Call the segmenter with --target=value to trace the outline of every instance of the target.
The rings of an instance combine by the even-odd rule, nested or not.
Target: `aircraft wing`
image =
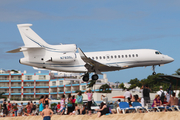
[[[112,71],[116,70],[120,70],[122,68],[120,66],[116,65],[112,64],[114,65],[107,65],[94,60],[86,56],[83,51],[79,48],[78,49],[81,59],[87,64],[85,66],[88,70],[88,72],[95,72],[99,74],[101,74],[101,72]]]

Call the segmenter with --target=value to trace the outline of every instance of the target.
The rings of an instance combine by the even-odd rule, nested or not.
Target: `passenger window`
[[[131,56],[134,57],[134,54]]]
[[[116,55],[113,57],[116,58]]]
[[[120,58],[120,55],[118,55],[118,58]]]
[[[131,55],[128,56],[131,57]]]
[[[98,57],[95,58],[98,59]]]
[[[136,57],[138,57],[138,54],[136,54]]]
[[[113,56],[110,57],[113,58]]]
[[[91,58],[94,59],[94,57]]]
[[[109,56],[107,56],[107,59],[109,59]]]
[[[103,56],[103,59],[105,59],[105,56]]]
[[[124,56],[127,58],[127,55]]]
[[[124,58],[124,55],[122,55],[122,58]]]
[[[99,58],[101,59],[103,57],[100,56]]]

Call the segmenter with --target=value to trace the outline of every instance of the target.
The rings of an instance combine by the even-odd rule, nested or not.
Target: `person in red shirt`
[[[7,105],[8,111],[8,115],[9,117],[12,109],[12,106],[9,100],[8,103],[8,107]]]
[[[60,106],[61,108],[60,102],[58,102],[57,107],[57,112],[60,111]]]

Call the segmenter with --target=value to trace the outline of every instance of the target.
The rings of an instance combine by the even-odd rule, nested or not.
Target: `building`
[[[54,99],[60,99],[62,94],[68,95],[70,93],[74,93],[78,90],[84,91],[87,90],[87,83],[83,82],[79,74],[72,74],[68,73],[64,74],[60,73],[57,74],[53,73],[41,73],[40,71],[37,73],[30,74],[25,71],[22,73],[20,71],[17,73],[10,71],[2,71],[1,69],[0,74],[0,92],[4,92],[6,97],[11,100],[22,100],[39,99],[41,95],[48,95],[50,99],[51,98]],[[93,86],[92,90],[95,91],[99,91],[99,88],[102,84],[107,83],[107,78],[99,80],[98,80],[96,85]]]

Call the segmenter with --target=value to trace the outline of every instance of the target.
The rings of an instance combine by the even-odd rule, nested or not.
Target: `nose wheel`
[[[155,65],[153,65],[152,68],[153,72],[152,75],[156,75],[155,69]]]

